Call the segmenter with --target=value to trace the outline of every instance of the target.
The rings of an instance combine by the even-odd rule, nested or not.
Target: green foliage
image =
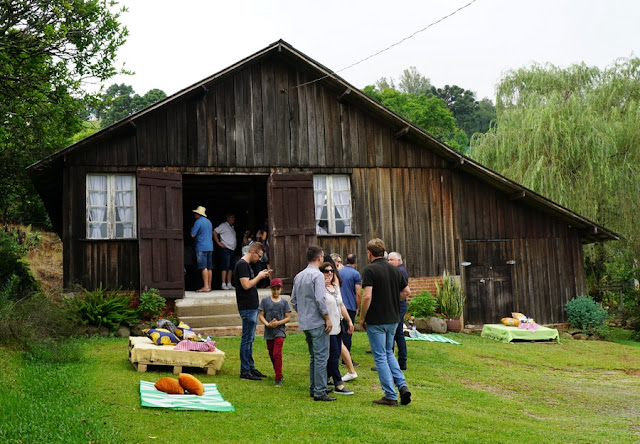
[[[486,98],[478,102],[473,91],[464,89],[456,85],[445,85],[444,88],[431,87],[431,94],[444,100],[446,105],[452,112],[457,124],[466,134],[471,136],[476,133],[483,133],[489,130],[491,121],[495,119],[496,115],[495,108],[490,100]]]
[[[101,81],[112,77],[119,72],[114,66],[117,49],[124,43],[127,31],[118,21],[121,11],[115,9],[116,2],[105,0],[78,1],[54,0],[44,2],[37,0],[7,0],[1,2],[0,27],[0,157],[0,219],[18,221],[36,221],[42,224],[47,223],[46,212],[26,174],[25,167],[65,146],[68,138],[79,130],[84,103],[94,96],[86,92],[84,87],[90,79]]]
[[[607,332],[605,330],[607,315],[607,311],[603,308],[589,296],[583,295],[566,302],[565,309],[571,328],[581,328],[585,334],[592,334],[603,335]]]
[[[113,331],[118,328],[121,324],[134,324],[139,321],[139,316],[136,310],[131,310],[132,294],[128,292],[121,292],[120,288],[111,290],[101,285],[93,291],[84,290],[84,296],[72,299],[70,302],[72,310],[76,313],[82,323],[88,325],[96,327],[100,327],[104,326]]]
[[[440,284],[436,281],[436,296],[439,309],[448,319],[454,319],[458,318],[462,315],[466,298],[465,297],[459,285],[455,279],[449,275],[446,269],[442,277],[442,283]]]
[[[22,348],[30,349],[43,341],[65,339],[79,332],[78,324],[67,304],[61,304],[41,292],[37,292],[18,300],[9,302],[0,300],[0,343],[17,345]]]
[[[640,160],[640,58],[619,59],[604,70],[582,64],[564,68],[548,65],[537,65],[506,73],[498,86],[496,123],[488,133],[474,136],[471,147],[473,156],[477,161],[570,209],[622,235],[621,241],[600,246],[596,245],[585,247],[585,262],[589,283],[589,292],[595,294],[599,287],[620,283],[622,276],[611,273],[609,265],[620,254],[626,263],[625,269],[632,269],[634,260],[640,259],[640,225],[637,220],[640,203],[640,184],[638,168]]]
[[[166,305],[166,300],[159,294],[159,290],[152,288],[147,291],[142,293],[139,298],[139,304],[138,309],[141,316],[142,320],[150,320],[158,317]]]
[[[411,299],[408,305],[408,312],[415,317],[423,318],[427,318],[431,317],[435,315],[437,303],[436,300],[430,292],[426,290],[424,290],[417,295]]]
[[[125,118],[167,97],[165,93],[159,89],[152,89],[142,96],[136,94],[132,86],[124,84],[112,84],[101,97],[101,103],[97,104],[94,111],[97,119],[101,119],[101,127],[104,128]]]
[[[634,290],[636,291],[631,292],[624,308],[623,314],[623,318],[629,322],[630,326],[633,331],[631,338],[636,341],[640,341],[640,291]]]
[[[19,243],[18,237],[15,232],[0,231],[0,301],[14,301],[31,294],[38,289],[37,283],[23,257],[26,250],[26,245]]]

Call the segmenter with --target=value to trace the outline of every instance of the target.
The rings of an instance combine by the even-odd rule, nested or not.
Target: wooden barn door
[[[141,291],[151,288],[159,289],[162,296],[169,299],[180,298],[184,297],[184,272],[182,218],[182,175],[178,173],[138,170],[138,217],[139,237],[140,275]]]
[[[317,243],[315,220],[313,178],[312,173],[300,173],[296,174],[282,173],[275,173],[270,176],[268,183],[268,199],[269,225],[271,229],[270,254],[270,263],[274,271],[273,276],[282,279],[284,293],[290,293],[293,285],[293,279],[297,273],[307,266],[306,251],[308,246]]]
[[[510,316],[511,311],[515,311],[515,303],[512,290],[512,270],[509,241],[463,241],[463,261],[471,263],[464,269],[465,275],[466,302],[465,323],[477,325],[492,323],[499,323],[501,318]]]

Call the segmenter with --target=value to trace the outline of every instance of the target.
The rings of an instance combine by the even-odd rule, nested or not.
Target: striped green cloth
[[[419,341],[424,341],[445,343],[449,343],[454,344],[461,345],[461,343],[441,335],[435,334],[430,334],[420,333],[414,330],[412,332],[412,336],[404,338],[408,341],[412,340]]]
[[[226,412],[235,410],[231,403],[224,400],[217,388],[217,384],[213,383],[203,383],[205,390],[203,395],[201,396],[187,394],[183,395],[168,394],[158,390],[154,387],[154,383],[140,380],[140,385],[141,405],[144,407],[150,407],[167,408],[177,410],[198,410]]]

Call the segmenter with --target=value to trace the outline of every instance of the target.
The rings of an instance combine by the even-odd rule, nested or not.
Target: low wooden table
[[[215,375],[217,371],[221,369],[226,354],[222,350],[218,350],[211,352],[206,352],[179,350],[174,350],[174,345],[164,345],[160,346],[155,344],[147,337],[141,337],[131,336],[129,339],[129,360],[138,372],[146,372],[149,365],[162,366],[169,366],[173,367],[173,374],[178,374],[182,372],[183,367],[187,367],[200,368],[206,370],[207,375]]]

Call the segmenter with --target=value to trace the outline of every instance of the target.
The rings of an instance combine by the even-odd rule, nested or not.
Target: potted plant
[[[436,281],[436,297],[440,311],[445,315],[448,330],[458,332],[462,330],[462,323],[461,318],[465,302],[465,298],[459,285],[454,278],[450,276],[446,270],[443,274],[442,282],[439,286]]]

